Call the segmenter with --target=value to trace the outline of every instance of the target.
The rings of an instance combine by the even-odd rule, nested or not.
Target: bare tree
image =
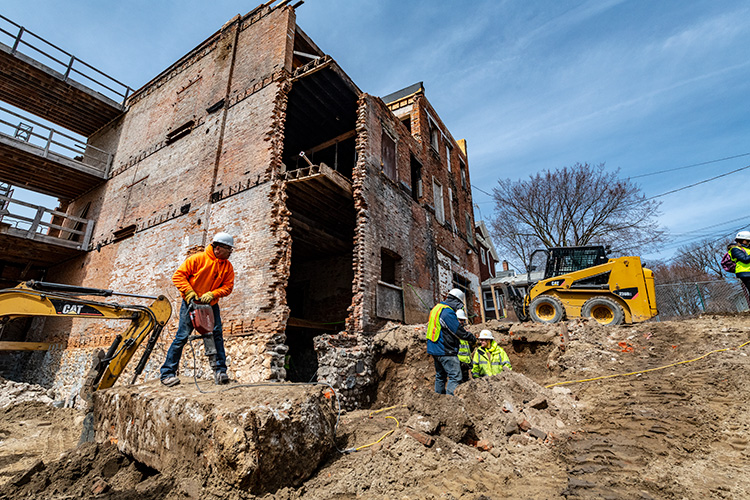
[[[613,254],[636,253],[663,240],[665,233],[656,220],[660,203],[646,198],[639,187],[628,179],[618,179],[619,169],[611,172],[605,171],[604,164],[594,165],[578,163],[570,167],[543,171],[525,180],[501,179],[493,190],[495,213],[490,223],[497,245],[522,262],[527,263],[530,252],[537,246],[554,247],[605,244],[611,245]]]
[[[727,249],[727,244],[730,241],[706,239],[699,242],[684,246],[678,249],[674,260],[681,263],[686,267],[703,271],[710,275],[724,279],[733,275],[725,271],[721,266],[721,259]]]

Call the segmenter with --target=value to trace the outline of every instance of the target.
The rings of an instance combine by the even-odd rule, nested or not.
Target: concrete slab
[[[299,485],[315,471],[333,448],[336,417],[336,403],[328,388],[319,386],[273,383],[262,386],[223,386],[200,383],[201,391],[214,391],[203,395],[192,382],[183,377],[182,384],[169,389],[156,381],[134,386],[119,386],[94,393],[94,406],[96,441],[116,443],[121,451],[162,472],[210,470],[212,475],[232,486],[257,494],[272,492],[281,487]]]

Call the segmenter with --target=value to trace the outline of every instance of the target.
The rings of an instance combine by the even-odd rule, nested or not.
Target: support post
[[[480,283],[479,289],[480,309],[482,321],[483,323],[486,322],[486,316],[484,304],[483,293],[483,291]]]
[[[490,287],[492,295],[493,302],[495,313],[495,319],[499,320],[499,314],[497,300],[496,298],[494,284],[491,284]]]

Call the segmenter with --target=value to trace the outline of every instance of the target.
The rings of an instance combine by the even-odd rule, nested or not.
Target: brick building
[[[220,302],[231,376],[244,382],[285,378],[284,355],[290,352],[298,365],[293,379],[308,380],[317,367],[312,337],[344,331],[349,336],[366,336],[390,320],[414,323],[426,321],[428,309],[454,285],[467,289],[470,307],[478,312],[479,269],[465,141],[455,141],[428,101],[421,82],[382,99],[365,93],[296,25],[294,8],[282,4],[278,7],[264,6],[234,19],[128,98],[125,111],[88,137],[88,146],[114,154],[108,176],[82,194],[63,201],[65,214],[95,220],[87,253],[49,268],[45,280],[129,292],[169,295],[175,311],[179,311],[179,297],[170,280],[175,269],[190,253],[202,248],[218,230],[235,234],[236,247],[231,259],[237,276],[234,293]],[[59,341],[65,349],[38,358],[56,386],[75,387],[92,348],[106,347],[118,330],[117,325],[54,319],[28,333],[27,340]],[[145,373],[153,378],[176,329],[175,313]]]

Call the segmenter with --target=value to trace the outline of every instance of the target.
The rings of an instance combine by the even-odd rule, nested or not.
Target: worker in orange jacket
[[[204,251],[188,257],[174,274],[172,280],[183,297],[180,313],[177,333],[167,353],[166,359],[160,370],[161,383],[169,387],[175,386],[180,382],[176,375],[183,349],[193,328],[189,315],[190,305],[194,301],[212,305],[214,317],[213,339],[216,349],[215,383],[224,384],[230,382],[227,374],[226,359],[218,299],[230,295],[234,286],[234,269],[228,259],[234,248],[233,236],[221,231],[213,239],[211,244]]]

